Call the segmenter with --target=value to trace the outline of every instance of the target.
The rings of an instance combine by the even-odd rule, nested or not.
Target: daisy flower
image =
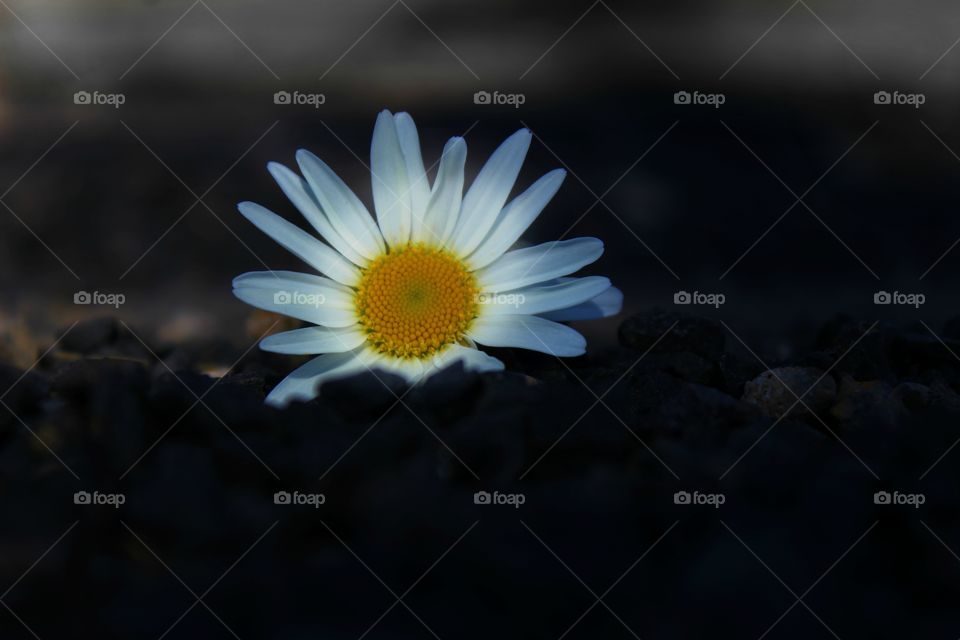
[[[305,321],[313,326],[267,336],[260,344],[261,349],[282,354],[319,355],[286,377],[267,397],[268,404],[281,407],[293,400],[312,400],[322,382],[368,369],[389,371],[415,384],[452,363],[461,362],[466,370],[481,372],[503,370],[503,362],[479,350],[478,345],[523,348],[566,358],[583,354],[587,343],[580,333],[559,322],[607,317],[620,311],[623,295],[604,277],[565,277],[598,259],[604,250],[600,239],[579,238],[511,249],[560,188],[566,171],[552,170],[507,203],[531,141],[531,132],[521,128],[498,147],[464,194],[465,140],[454,136],[445,145],[432,187],[425,171],[416,125],[408,114],[382,111],[376,120],[371,147],[372,190],[375,219],[357,196],[321,159],[303,149],[295,155],[302,176],[277,162],[267,166],[279,187],[326,243],[261,206],[247,201],[237,207],[254,225],[322,275],[280,271],[246,273],[233,280],[233,294],[249,305]]]

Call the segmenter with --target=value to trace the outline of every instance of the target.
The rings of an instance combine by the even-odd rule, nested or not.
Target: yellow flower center
[[[412,244],[378,257],[364,270],[355,295],[355,306],[359,321],[371,346],[381,353],[399,358],[418,359],[433,355],[448,345],[462,341],[471,323],[477,316],[477,296],[479,292],[474,276],[461,261],[446,251],[417,244]]]

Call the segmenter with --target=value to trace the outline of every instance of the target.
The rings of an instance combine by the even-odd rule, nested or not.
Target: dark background
[[[957,279],[960,257],[958,93],[960,10],[951,2],[793,2],[305,2],[2,0],[0,6],[0,349],[8,392],[2,434],[3,543],[0,624],[3,637],[78,637],[157,638],[274,522],[278,523],[211,594],[166,637],[358,638],[475,520],[480,522],[415,589],[382,620],[367,637],[475,637],[558,638],[599,595],[605,597],[567,637],[759,637],[812,584],[814,589],[766,637],[888,637],[901,627],[916,637],[956,638],[960,537],[952,456],[919,478],[957,439]],[[296,363],[247,351],[270,322],[233,298],[229,280],[244,271],[303,267],[235,213],[236,202],[253,199],[300,223],[266,171],[270,159],[290,164],[300,146],[318,153],[370,204],[369,145],[375,115],[383,107],[414,115],[429,166],[448,137],[467,133],[469,178],[501,140],[523,125],[536,134],[519,185],[561,165],[570,172],[560,192],[525,238],[531,242],[586,235],[602,238],[608,249],[588,272],[607,275],[626,293],[622,316],[578,326],[590,339],[590,356],[567,367],[544,358],[503,355],[519,374],[447,382],[397,404],[373,378],[355,381],[318,402],[281,413],[260,408],[261,393]],[[741,403],[745,382],[770,365],[798,364],[887,385],[846,417],[787,418],[722,481],[721,474],[774,422]],[[693,323],[667,359],[630,367],[670,322],[650,315],[656,308],[705,316]],[[904,382],[923,384],[937,397],[920,412],[878,419],[875,407]],[[324,492],[330,503],[319,511],[276,509],[270,495],[281,488]],[[925,492],[923,509],[875,510],[871,494],[881,489]],[[528,501],[520,510],[474,507],[473,490],[523,491]],[[721,510],[676,508],[670,496],[683,488],[725,493]],[[74,507],[70,495],[80,489],[124,492],[122,509]],[[721,309],[673,307],[678,290],[725,294]],[[124,294],[119,310],[72,304],[78,290]],[[926,294],[920,309],[872,304],[878,290]],[[321,107],[275,105],[272,94],[282,90],[324,94]],[[924,94],[921,108],[874,104],[877,90]],[[80,90],[124,94],[121,108],[73,104]],[[674,104],[680,90],[724,94],[721,108]],[[522,107],[474,104],[479,90],[524,94]],[[605,589],[667,530],[672,532],[608,595]],[[816,580],[876,521],[875,529],[821,583]],[[617,328],[634,313],[641,319],[638,339]],[[840,357],[875,321],[877,329],[845,359]],[[593,407],[555,450],[549,448],[588,407]],[[75,529],[24,574],[74,521]],[[520,477],[548,449],[536,473]],[[229,370],[205,401],[196,400]]]
[[[608,4],[460,3],[155,3],[33,2],[12,10],[64,61],[67,70],[8,10],[4,11],[2,120],[4,192],[73,124],[77,126],[2,199],[78,277],[74,278],[8,211],[2,218],[5,247],[0,274],[10,309],[47,311],[55,304],[69,321],[90,311],[72,307],[72,293],[80,288],[126,294],[125,316],[153,322],[162,307],[164,324],[186,323],[220,335],[244,309],[230,297],[228,281],[240,271],[261,267],[253,252],[269,265],[297,264],[235,214],[234,203],[249,198],[295,216],[263,168],[270,159],[292,163],[295,149],[306,146],[322,156],[369,202],[369,140],[375,113],[383,108],[411,111],[421,127],[428,165],[435,161],[447,137],[467,131],[473,172],[501,139],[525,123],[538,135],[520,181],[525,185],[549,169],[565,165],[571,172],[561,192],[531,233],[531,242],[568,234],[601,236],[609,247],[597,270],[616,276],[629,312],[669,302],[677,288],[726,293],[726,319],[773,336],[820,321],[838,310],[873,316],[872,293],[879,289],[926,292],[925,318],[942,322],[954,306],[951,282],[959,258],[951,253],[920,282],[919,278],[960,236],[956,197],[947,189],[960,173],[960,163],[949,150],[960,145],[955,118],[960,57],[946,52],[960,35],[960,21],[948,3],[858,3],[793,5],[748,2]],[[734,132],[799,196],[877,122],[875,126],[804,199],[824,224],[799,204],[722,280],[718,279],[796,200],[724,125]],[[76,90],[124,93],[127,102],[119,109],[73,105]],[[674,91],[722,92],[727,100],[720,109],[674,105]],[[273,105],[273,92],[281,90],[324,93],[321,109]],[[873,104],[873,92],[880,90],[924,93],[922,109]],[[473,104],[477,90],[524,93],[522,108]],[[215,182],[206,198],[157,243],[189,206]],[[598,325],[596,340],[612,332]]]

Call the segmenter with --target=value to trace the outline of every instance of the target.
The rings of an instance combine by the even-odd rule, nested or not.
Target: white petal
[[[371,148],[372,190],[377,219],[383,236],[389,246],[394,247],[406,244],[411,236],[411,198],[405,160],[401,148],[394,119],[389,111],[384,110],[379,114],[375,126]]]
[[[329,279],[313,275],[282,271],[270,272],[254,272],[241,275],[233,280],[234,293],[239,299],[255,307],[328,327],[347,327],[356,323],[356,314],[353,308],[352,290]]]
[[[325,354],[313,359],[290,374],[269,393],[266,399],[267,404],[281,408],[294,400],[310,400],[316,397],[318,387],[322,382],[332,379],[348,376],[354,373],[364,370],[365,366],[362,355],[356,352]]]
[[[353,298],[355,291],[349,287],[324,277],[306,273],[274,270],[268,271],[248,272],[233,278],[233,288],[249,287],[275,290],[279,289],[321,294],[325,297],[323,305],[344,308],[353,308],[354,304]]]
[[[411,201],[412,231],[414,237],[419,237],[430,196],[430,186],[423,162],[418,132],[412,117],[407,113],[397,113],[394,117],[395,124],[402,152],[405,160]]]
[[[278,303],[276,295],[283,292],[257,288],[240,288],[233,290],[234,295],[245,303],[263,310],[281,314],[315,324],[330,327],[347,327],[356,324],[357,320],[354,311],[346,309],[320,306],[309,304],[300,304]]]
[[[479,246],[496,220],[513,187],[529,147],[532,136],[529,130],[521,129],[508,138],[493,154],[481,170],[463,199],[463,204],[453,240],[453,247],[463,255],[469,255]]]
[[[317,326],[288,331],[268,336],[260,342],[260,348],[265,351],[293,355],[309,355],[327,353],[339,353],[352,350],[360,346],[366,341],[366,337],[357,326],[335,329]]]
[[[412,385],[423,381],[430,373],[426,365],[423,361],[415,359],[402,359],[387,357],[380,357],[376,362],[376,368],[399,376]]]
[[[467,371],[481,372],[490,371],[499,371],[504,369],[504,364],[499,360],[474,348],[453,344],[440,353],[428,359],[423,360],[382,357],[377,360],[375,367],[399,375],[411,384],[418,384],[455,363],[461,361]]]
[[[333,227],[355,250],[368,259],[374,259],[384,251],[383,240],[376,225],[363,203],[329,166],[309,151],[301,149],[297,151],[296,157],[298,164],[322,209]]]
[[[261,206],[250,202],[243,202],[238,205],[239,212],[275,241],[318,271],[343,284],[351,285],[357,282],[360,276],[356,267],[338,253],[306,232]]]
[[[443,351],[435,360],[434,364],[441,369],[457,362],[462,362],[465,370],[479,373],[491,371],[502,371],[505,367],[504,363],[498,359],[474,348],[453,344]]]
[[[549,242],[534,246],[508,252],[487,267],[477,272],[476,275],[483,291],[506,291],[549,280],[572,273],[593,262],[603,254],[603,243],[595,238],[577,238],[570,240]]]
[[[515,198],[501,210],[490,232],[477,249],[467,260],[473,269],[479,269],[487,266],[506,252],[522,235],[536,219],[561,186],[566,174],[563,169],[557,169],[543,176],[521,194]]]
[[[483,315],[534,315],[570,307],[591,300],[610,287],[610,281],[607,277],[593,276],[581,278],[573,278],[563,282],[546,283],[506,292],[486,292],[481,294],[480,299]]]
[[[580,356],[585,352],[586,341],[581,334],[567,326],[535,316],[482,316],[476,320],[468,333],[478,343],[489,346],[522,348],[562,357]]]
[[[567,321],[590,320],[608,317],[618,314],[622,310],[623,294],[618,288],[612,286],[605,291],[589,301],[567,308],[542,314],[542,317],[556,321]]]
[[[422,232],[417,239],[433,245],[443,246],[455,227],[463,196],[464,174],[464,167],[466,159],[466,145],[463,138],[456,137],[450,139],[445,146],[436,178],[426,211]]]
[[[365,266],[369,261],[362,255],[346,240],[336,231],[314,197],[307,182],[296,173],[280,163],[272,162],[268,164],[268,170],[287,197],[320,235],[335,249],[356,265]]]

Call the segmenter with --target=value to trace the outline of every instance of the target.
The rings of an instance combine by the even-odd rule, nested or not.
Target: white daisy
[[[559,322],[607,317],[620,311],[623,295],[604,277],[565,277],[600,258],[604,245],[596,238],[577,238],[510,250],[555,194],[566,175],[562,169],[548,173],[507,203],[532,138],[525,128],[511,135],[491,156],[464,195],[465,143],[462,137],[451,138],[445,146],[432,188],[424,168],[417,129],[409,114],[382,111],[376,120],[371,147],[372,188],[376,221],[348,186],[321,159],[302,149],[295,156],[303,177],[277,162],[267,167],[286,195],[327,244],[261,206],[247,201],[237,206],[246,219],[324,276],[292,272],[267,271],[243,274],[233,281],[234,294],[245,303],[317,325],[269,336],[259,344],[263,350],[286,354],[322,354],[293,372],[270,392],[266,402],[276,406],[315,397],[320,383],[370,368],[397,373],[413,384],[459,360],[468,371],[502,371],[503,362],[480,351],[476,345],[523,348],[563,357],[583,355],[586,343],[582,334]]]

